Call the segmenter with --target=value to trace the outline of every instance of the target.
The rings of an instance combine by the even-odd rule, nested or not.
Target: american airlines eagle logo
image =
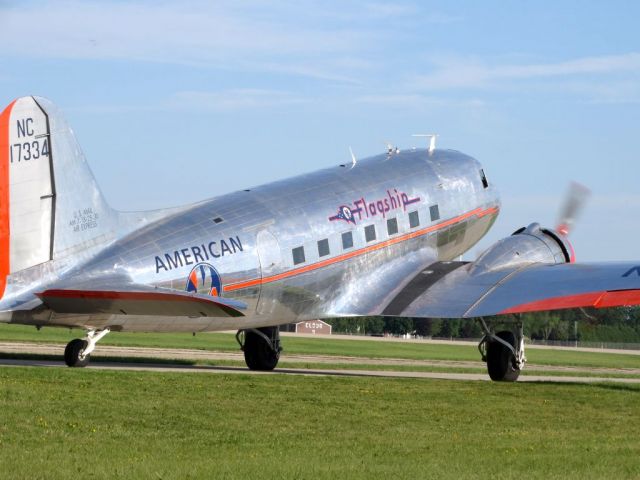
[[[329,218],[330,221],[337,220],[343,220],[349,223],[356,224],[355,218],[352,211],[350,207],[344,205],[339,207],[337,214]]]
[[[214,296],[222,296],[223,288],[220,276],[215,268],[210,263],[199,263],[193,267],[188,277],[186,284],[186,291],[188,292],[199,293]]]

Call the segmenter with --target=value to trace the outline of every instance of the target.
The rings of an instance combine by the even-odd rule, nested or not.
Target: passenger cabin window
[[[484,188],[488,188],[489,185],[483,169],[480,169],[480,173],[482,184]]]
[[[292,250],[293,261],[294,265],[297,265],[305,262],[305,258],[304,247],[300,246],[301,247],[297,247]]]
[[[440,217],[439,208],[437,204],[430,207],[430,215],[431,221],[435,221],[440,219]]]
[[[419,215],[418,211],[414,211],[409,213],[409,222],[410,228],[414,228],[420,225],[419,216]]]
[[[342,245],[345,250],[353,247],[353,237],[352,232],[346,232],[342,234]]]
[[[387,220],[387,225],[388,235],[393,235],[398,233],[398,223],[396,218],[391,218]]]
[[[376,238],[375,225],[369,225],[365,227],[365,238],[367,242],[370,242],[375,240]]]
[[[329,255],[330,251],[329,247],[329,243],[328,239],[324,239],[317,242],[318,249],[318,253],[319,257],[321,257]]]

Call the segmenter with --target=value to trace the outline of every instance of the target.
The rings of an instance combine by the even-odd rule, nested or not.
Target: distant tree
[[[552,312],[535,312],[523,314],[521,318],[524,323],[525,335],[533,339],[544,340],[575,340],[574,323],[578,323],[579,340],[635,343],[640,342],[640,307],[618,307],[620,308],[600,309],[589,308],[579,309],[569,309]],[[479,338],[483,333],[478,321],[474,319],[403,318],[373,316],[330,319],[328,323],[332,324],[334,333],[375,334],[386,332],[398,335],[413,333],[423,336],[463,338]],[[509,322],[514,318],[498,316],[484,318],[496,331],[513,328]]]
[[[385,332],[391,333],[397,335],[403,335],[409,333],[413,333],[413,321],[411,318],[389,317],[384,317],[384,328]]]
[[[462,338],[477,338],[482,337],[483,333],[482,329],[478,320],[474,319],[463,319],[460,326],[459,335]]]
[[[348,318],[334,318],[326,320],[332,327],[332,331],[335,333],[355,333],[356,326],[352,319]]]
[[[633,327],[636,331],[640,332],[640,308],[636,307],[631,307],[629,310],[629,320],[628,318],[629,325]]]
[[[426,318],[413,318],[414,325],[414,329],[417,335],[427,337],[436,336],[440,330],[442,323],[442,319]]]
[[[443,319],[441,325],[440,331],[438,332],[437,336],[446,338],[448,337],[453,338],[457,338],[459,337],[461,321],[460,319]]]
[[[377,316],[370,317],[364,317],[365,321],[364,322],[365,334],[380,334],[384,332],[384,327],[385,323],[384,322],[383,317]]]
[[[381,316],[374,316],[370,317],[353,317],[335,318],[326,320],[332,327],[334,333],[365,334],[369,334],[382,333],[384,330],[384,322]]]

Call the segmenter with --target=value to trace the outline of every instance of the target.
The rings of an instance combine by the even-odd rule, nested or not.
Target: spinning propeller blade
[[[586,202],[591,192],[588,188],[576,182],[572,182],[569,186],[569,188],[561,209],[556,226],[556,231],[563,235],[568,236],[572,230],[578,217],[583,209]]]

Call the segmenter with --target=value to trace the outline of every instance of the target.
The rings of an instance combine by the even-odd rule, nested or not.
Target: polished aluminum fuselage
[[[492,185],[483,185],[480,164],[474,159],[456,151],[420,149],[372,157],[368,159],[225,195],[176,211],[112,241],[91,258],[61,273],[74,286],[102,277],[130,278],[132,282],[184,291],[195,265],[210,265],[220,277],[222,289],[221,296],[245,302],[244,318],[185,318],[114,315],[53,315],[49,312],[14,315],[9,321],[42,325],[70,325],[94,328],[110,327],[114,330],[147,331],[211,331],[283,324],[303,319],[380,314],[387,303],[413,276],[433,262],[455,259],[475,245],[493,224],[499,209],[498,194]],[[353,246],[343,245],[343,233],[352,234]],[[373,225],[376,239],[366,238],[365,228]],[[46,283],[32,287],[33,292],[46,288]],[[433,218],[433,205],[437,205],[437,215]],[[294,262],[294,248],[299,254]],[[396,218],[397,232],[392,228]]]

